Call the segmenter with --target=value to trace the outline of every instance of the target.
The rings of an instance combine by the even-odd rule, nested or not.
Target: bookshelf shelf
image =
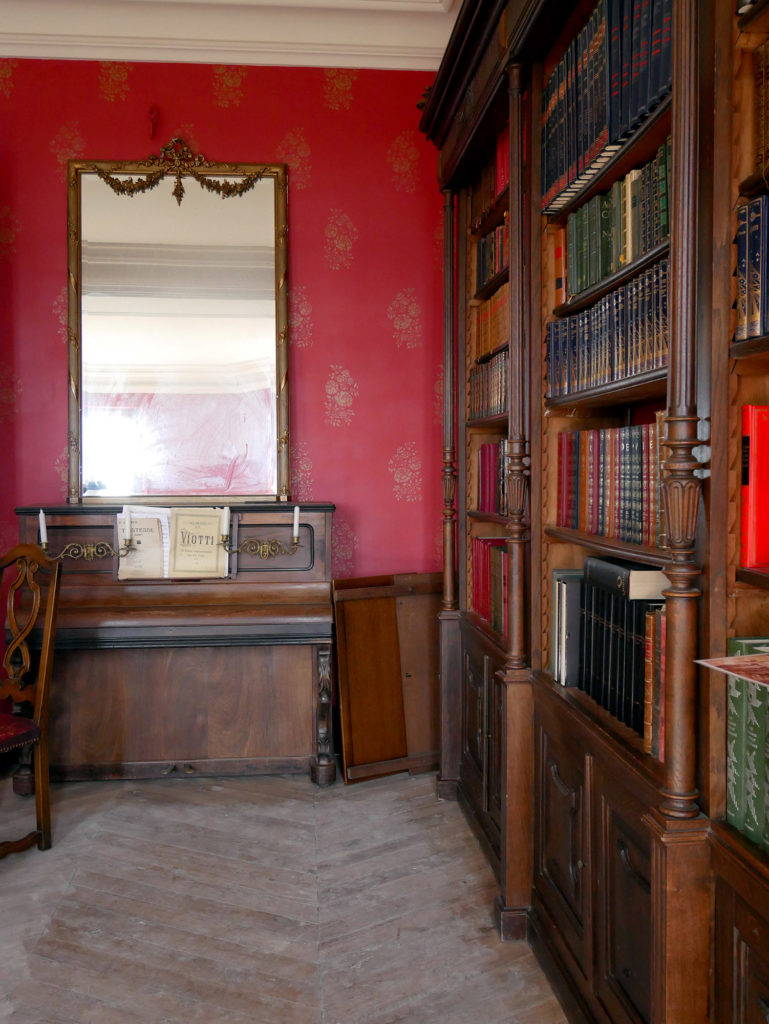
[[[585,716],[600,733],[602,742],[611,745],[616,755],[646,777],[654,784],[659,784],[662,780],[663,767],[661,763],[644,752],[642,738],[594,700],[587,694],[575,687],[566,687],[559,684],[547,672],[536,672],[535,677],[539,686],[546,690],[555,698],[578,710],[581,715]]]
[[[490,361],[495,355],[508,349],[509,347],[507,343],[505,343],[498,346],[491,351],[479,357],[475,360],[476,366]]]
[[[478,219],[472,226],[471,230],[474,235],[479,237],[484,235],[504,221],[507,212],[509,201],[509,188],[506,186],[497,196],[492,204]]]
[[[568,215],[594,195],[603,190],[614,180],[623,176],[635,167],[651,159],[658,148],[670,132],[671,98],[669,94],[661,100],[658,105],[607,161],[597,170],[589,182],[567,199],[559,203],[557,211],[551,207],[543,212],[551,223],[564,224]]]
[[[738,187],[738,196],[748,199],[769,192],[769,183],[766,172],[756,172],[741,181]]]
[[[559,541],[577,545],[595,553],[611,557],[621,558],[662,568],[670,562],[670,554],[664,549],[654,548],[602,537],[563,527],[547,525],[544,532],[551,541]]]
[[[474,297],[477,300],[482,301],[491,297],[509,278],[509,268],[505,267],[491,278],[491,279],[484,283],[482,287],[477,290]]]
[[[762,356],[769,356],[769,336],[763,336],[732,343],[729,348],[729,356],[737,360],[750,359]]]
[[[580,293],[554,309],[554,316],[560,317],[575,313],[587,308],[616,288],[630,280],[669,254],[669,241],[665,241],[648,252],[643,256],[592,287]]]
[[[506,649],[504,639],[501,635],[491,628],[490,624],[483,618],[472,611],[468,611],[467,616],[468,623],[472,626],[474,630],[495,647],[500,659],[504,658]]]
[[[467,514],[469,519],[473,520],[480,523],[484,523],[506,525],[508,521],[507,517],[499,514],[482,512],[475,510],[469,510]]]
[[[735,577],[738,582],[749,584],[754,587],[764,590],[769,590],[769,566],[765,569],[740,567],[736,571]]]
[[[487,433],[498,433],[507,429],[507,414],[500,414],[495,416],[481,417],[471,419],[466,422],[466,430]]]
[[[593,388],[575,392],[569,394],[546,399],[545,404],[546,410],[567,410],[571,408],[588,409],[592,407],[613,406],[620,404],[630,405],[644,402],[661,401],[666,397],[667,369],[661,368]]]

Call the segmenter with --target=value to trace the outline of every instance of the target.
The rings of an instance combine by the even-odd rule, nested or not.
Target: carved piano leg
[[[316,651],[317,681],[318,685],[317,697],[318,701],[316,718],[317,724],[317,735],[316,739],[317,753],[311,764],[310,771],[311,780],[318,785],[325,786],[334,783],[336,776],[336,766],[332,750],[331,725],[331,645],[318,647]]]

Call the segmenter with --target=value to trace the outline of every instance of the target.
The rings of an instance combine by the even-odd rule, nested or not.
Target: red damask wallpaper
[[[436,570],[440,567],[441,479],[442,217],[434,151],[419,132],[417,102],[433,75],[418,72],[0,59],[0,385],[1,473],[0,546],[16,541],[16,505],[65,502],[67,474],[66,165],[68,159],[133,159],[147,157],[177,135],[212,161],[283,162],[288,165],[292,496],[296,500],[335,502],[335,576]]]

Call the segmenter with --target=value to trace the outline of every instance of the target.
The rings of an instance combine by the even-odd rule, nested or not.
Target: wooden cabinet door
[[[535,886],[558,928],[559,935],[583,975],[587,975],[589,960],[589,936],[585,928],[590,919],[588,828],[584,755],[551,733],[542,722],[537,721],[535,728],[535,748],[537,783]]]
[[[715,948],[715,1009],[714,1024],[769,1024],[769,923],[720,879],[716,887]]]
[[[504,686],[488,659],[484,659],[487,672],[486,685],[486,781],[485,801],[489,816],[497,830],[502,830],[503,742],[503,733],[505,726],[505,695]]]
[[[484,774],[485,750],[485,730],[484,726],[486,714],[485,698],[484,661],[475,656],[471,650],[464,650],[463,695],[463,773],[468,770],[474,778],[477,787]]]
[[[640,1024],[651,1020],[651,951],[652,944],[651,839],[642,821],[645,806],[607,776],[596,771],[593,806],[594,824],[594,910],[596,953],[595,992],[614,1024]]]
[[[504,685],[495,675],[500,663],[480,638],[468,634],[463,641],[462,720],[462,758],[460,768],[461,787],[471,805],[476,818],[490,844],[495,857],[499,857],[501,838],[502,806],[502,749],[504,714]]]

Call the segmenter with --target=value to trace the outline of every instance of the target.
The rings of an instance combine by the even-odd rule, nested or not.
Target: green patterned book
[[[765,688],[730,674],[727,678],[727,754],[726,777],[726,821],[756,842],[766,845],[769,840],[769,822],[766,815],[767,761],[765,748],[769,735],[766,728],[767,705]],[[727,649],[729,656],[756,653],[769,653],[769,637],[730,637]]]

